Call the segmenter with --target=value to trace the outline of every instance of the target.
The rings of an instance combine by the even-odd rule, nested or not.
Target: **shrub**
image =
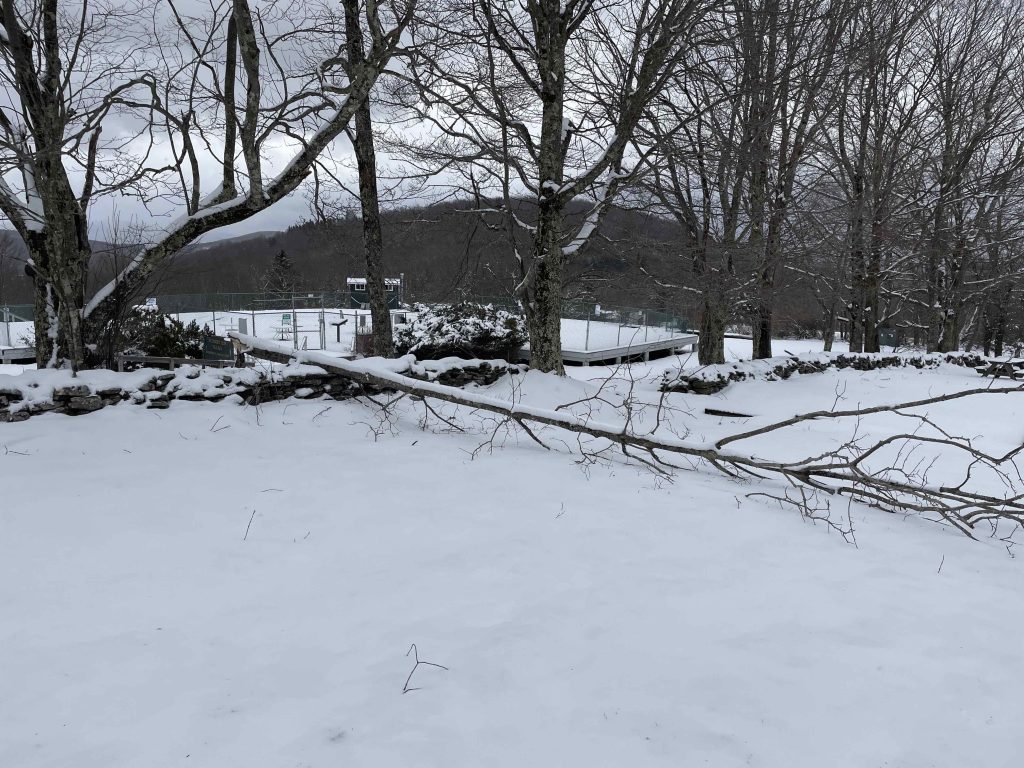
[[[120,350],[121,354],[173,357],[201,358],[204,337],[212,334],[207,327],[201,329],[195,320],[186,325],[180,320],[143,307],[135,307],[127,314],[120,328],[121,339]]]
[[[525,319],[520,315],[488,305],[463,302],[458,304],[429,307],[420,304],[415,307],[418,317],[408,325],[398,329],[395,335],[396,350],[401,354],[411,353],[422,359],[437,359],[448,357],[491,359],[499,358],[510,359],[527,340]]]

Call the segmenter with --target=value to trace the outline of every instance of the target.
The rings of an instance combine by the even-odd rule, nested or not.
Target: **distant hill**
[[[26,275],[25,268],[28,254],[25,246],[19,235],[12,230],[0,229],[0,304],[29,304],[33,299],[31,280]],[[102,241],[92,241],[93,253],[90,266],[92,287],[94,287],[110,279],[118,266],[126,262],[128,255],[135,247],[116,246]]]
[[[259,292],[276,253],[285,249],[295,267],[303,290],[341,290],[346,277],[364,275],[361,219],[353,217],[325,222],[300,224],[283,231],[261,231],[189,246],[163,267],[144,290],[144,295],[235,293]],[[405,274],[408,301],[454,300],[461,298],[508,298],[517,279],[514,258],[504,233],[490,227],[464,203],[451,203],[394,210],[383,214],[386,271],[391,275]],[[674,222],[641,212],[613,208],[585,253],[571,264],[566,290],[569,298],[608,306],[619,305],[666,310],[697,320],[699,295],[676,286],[686,284],[689,263],[681,254],[682,233]],[[0,230],[0,304],[30,303],[32,298],[30,281],[24,276],[25,248],[15,232]],[[796,282],[780,287],[777,317],[782,332],[804,332],[817,326],[821,313],[807,286]],[[96,241],[91,269],[93,289],[110,279],[136,246],[118,247]],[[579,222],[585,210],[581,206],[574,215]],[[529,218],[529,207],[524,203],[522,217]]]
[[[507,296],[516,280],[516,263],[504,233],[490,229],[479,217],[454,203],[392,211],[384,215],[385,262],[390,275],[405,274],[409,296],[414,299],[445,299],[463,296]],[[305,286],[314,289],[339,289],[346,277],[363,275],[361,220],[353,218],[322,223],[301,224],[284,231],[202,244],[183,251],[161,279],[160,292],[257,291],[275,253],[282,249],[290,256]],[[649,301],[654,285],[635,268],[636,254],[641,250],[670,251],[680,235],[674,224],[658,218],[620,210],[610,212],[599,236],[571,270],[569,293],[610,302]]]
[[[288,253],[300,277],[302,287],[314,290],[340,290],[346,277],[363,275],[361,219],[354,217],[327,222],[299,224],[281,232],[259,232],[193,245],[183,250],[155,277],[148,294],[247,292],[259,291],[275,254],[282,249]],[[488,227],[478,215],[466,211],[466,204],[449,203],[390,211],[384,214],[385,261],[390,275],[405,274],[409,298],[438,300],[469,296],[508,296],[517,276],[512,250],[503,233]],[[636,268],[637,254],[675,250],[680,235],[675,224],[664,219],[624,210],[613,210],[585,255],[574,263],[568,288],[571,295],[608,303],[650,305],[657,287]],[[31,301],[31,287],[24,275],[25,247],[13,231],[0,231],[0,276],[0,302],[17,303]],[[111,245],[94,243],[93,283],[98,284],[113,274],[115,262],[124,262],[111,255]]]

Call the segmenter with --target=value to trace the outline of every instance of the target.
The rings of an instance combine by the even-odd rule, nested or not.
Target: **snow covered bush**
[[[452,357],[490,359],[499,358],[510,359],[527,340],[525,319],[520,315],[489,305],[462,302],[457,304],[429,307],[417,304],[418,317],[411,323],[398,329],[395,335],[396,350],[401,354],[413,354],[420,359],[437,359]]]
[[[201,328],[194,320],[186,325],[182,321],[145,307],[135,307],[126,316],[119,330],[121,339],[118,350],[121,354],[175,357],[202,358],[203,337],[210,333],[207,328]]]

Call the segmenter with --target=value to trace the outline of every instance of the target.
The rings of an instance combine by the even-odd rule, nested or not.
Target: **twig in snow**
[[[422,661],[418,658],[418,649],[414,642],[405,655],[407,658],[410,653],[414,654],[415,663],[407,678],[403,687],[402,693],[404,694],[414,690],[419,690],[419,688],[410,688],[409,684],[417,668],[421,665],[425,665],[439,668],[448,671],[448,668],[442,665],[430,662]]]
[[[218,428],[217,426],[223,417],[224,416],[220,416],[216,420],[211,427],[210,431],[215,433],[230,428],[230,425],[226,425]]]
[[[245,533],[243,537],[243,541],[245,541],[249,532],[252,523],[255,515],[256,510],[254,509],[251,516],[246,529]]]

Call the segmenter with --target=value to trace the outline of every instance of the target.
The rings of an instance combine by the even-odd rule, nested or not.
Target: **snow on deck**
[[[669,341],[685,337],[692,337],[692,335],[659,326],[621,325],[617,323],[580,320],[563,318],[561,324],[562,345],[564,350],[572,352],[580,352],[621,348],[634,348],[645,344]]]

